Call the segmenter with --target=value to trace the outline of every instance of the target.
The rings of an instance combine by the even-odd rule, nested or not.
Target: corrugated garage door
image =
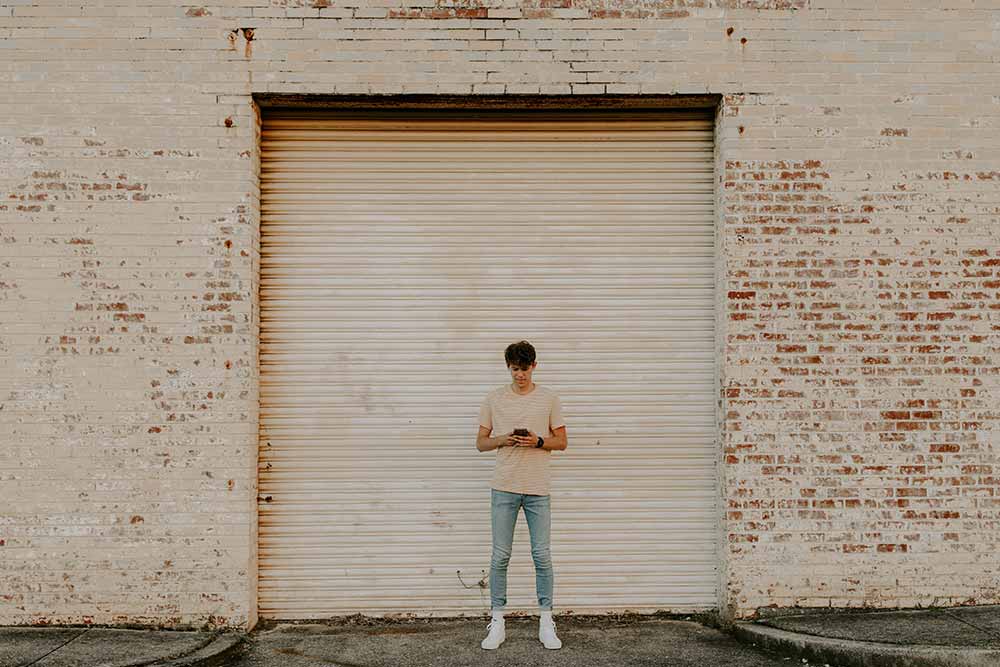
[[[713,134],[710,110],[640,112],[351,112],[326,111],[265,112],[262,133],[259,611],[263,618],[307,618],[349,613],[477,614],[490,608],[486,577],[490,556],[489,485],[495,454],[475,450],[479,404],[487,390],[510,381],[502,356],[507,343],[528,338],[540,353],[534,380],[561,393],[570,449],[553,453],[553,552],[556,612],[692,610],[716,607],[717,456],[713,402]],[[521,515],[509,575],[509,607],[536,610],[528,531]]]

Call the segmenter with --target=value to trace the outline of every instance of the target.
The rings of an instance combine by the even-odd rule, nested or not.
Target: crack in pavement
[[[80,633],[72,637],[59,646],[31,661],[20,666],[21,667],[29,667],[36,664],[41,660],[45,658],[59,650],[80,637],[91,629],[89,627],[83,629]]]
[[[996,638],[996,639],[1000,640],[1000,633],[991,629],[980,627],[969,621],[953,613],[946,609],[941,609],[945,614],[958,621]]]

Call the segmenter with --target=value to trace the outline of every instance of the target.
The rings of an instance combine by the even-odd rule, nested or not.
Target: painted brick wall
[[[110,0],[102,3],[8,0],[0,4],[0,488],[0,624],[87,623],[246,627],[255,623],[258,202],[255,93],[610,94],[721,93],[718,126],[720,468],[725,516],[720,528],[721,609],[744,617],[767,605],[899,606],[1000,602],[998,458],[1000,285],[1000,2],[933,3],[796,0],[661,0],[382,1],[260,0],[186,4],[159,0]]]

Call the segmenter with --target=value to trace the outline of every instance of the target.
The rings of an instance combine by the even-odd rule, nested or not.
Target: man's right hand
[[[513,431],[505,435],[499,436],[499,441],[497,447],[498,448],[506,446],[513,446],[518,443],[514,439]]]

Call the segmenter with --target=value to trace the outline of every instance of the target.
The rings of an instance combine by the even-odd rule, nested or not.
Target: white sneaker
[[[488,626],[488,635],[481,643],[481,648],[491,650],[496,649],[502,644],[505,639],[505,623],[503,618],[493,618]]]
[[[543,644],[546,649],[560,649],[562,645],[561,639],[557,638],[554,620],[550,618],[541,617],[539,625],[539,639]]]

